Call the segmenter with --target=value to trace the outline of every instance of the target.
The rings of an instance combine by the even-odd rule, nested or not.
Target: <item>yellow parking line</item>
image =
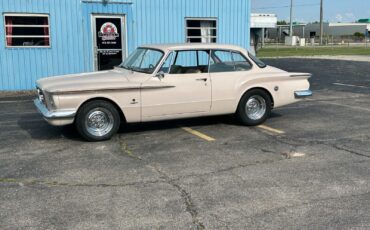
[[[181,127],[183,130],[198,137],[207,141],[211,142],[215,141],[215,139],[207,135],[200,132],[187,127]]]
[[[259,125],[258,128],[263,129],[267,131],[268,131],[279,134],[285,134],[285,133],[284,131],[272,128],[265,125]]]

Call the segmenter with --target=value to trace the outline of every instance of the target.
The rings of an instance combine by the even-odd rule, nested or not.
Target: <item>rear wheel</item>
[[[238,109],[236,114],[239,119],[244,125],[251,126],[256,126],[261,124],[265,122],[269,118],[272,108],[272,104],[271,99],[267,92],[263,90],[258,89],[254,89],[246,93],[242,98],[239,104]]]
[[[108,102],[101,100],[95,100],[87,103],[81,107],[77,114],[75,123],[77,130],[83,138],[89,141],[102,141],[111,139],[113,135],[117,132],[120,126],[120,116],[115,106]]]

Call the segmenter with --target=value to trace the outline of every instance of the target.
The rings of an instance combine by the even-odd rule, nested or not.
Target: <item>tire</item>
[[[243,125],[250,126],[256,126],[261,124],[265,122],[270,116],[272,108],[272,102],[270,96],[266,91],[259,89],[253,89],[255,90],[248,91],[242,98],[239,104],[236,114],[237,117]]]
[[[92,101],[85,104],[80,108],[77,114],[75,122],[76,129],[83,138],[88,141],[93,142],[103,141],[111,139],[117,132],[120,126],[120,115],[115,106],[107,101],[99,100],[95,100],[97,101]]]

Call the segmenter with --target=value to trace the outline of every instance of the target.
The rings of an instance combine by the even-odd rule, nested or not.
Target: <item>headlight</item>
[[[49,94],[49,93],[38,88],[37,89],[38,97],[41,102],[48,108],[51,109],[55,109],[55,105],[53,96]]]
[[[37,87],[38,98],[44,105],[45,103],[45,96],[42,90],[38,88]]]

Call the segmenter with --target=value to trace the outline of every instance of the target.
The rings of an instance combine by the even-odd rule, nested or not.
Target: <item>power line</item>
[[[252,8],[252,10],[261,9],[273,9],[286,8],[290,8],[290,5],[285,5],[287,6],[280,6],[268,7]],[[317,4],[302,4],[294,5],[294,7],[312,6],[320,6],[320,3],[315,3]]]

